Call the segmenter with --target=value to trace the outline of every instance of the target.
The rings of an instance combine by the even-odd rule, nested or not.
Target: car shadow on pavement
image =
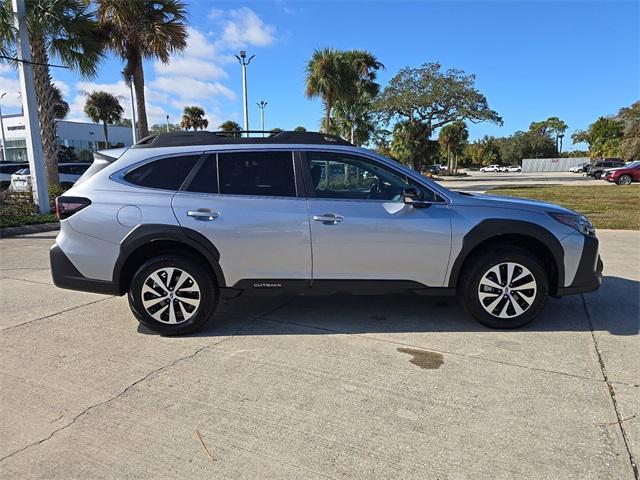
[[[300,334],[302,329],[305,334],[330,334],[436,332],[488,332],[495,331],[476,322],[458,303],[455,297],[427,297],[415,295],[383,295],[377,296],[337,295],[328,296],[264,297],[244,297],[222,302],[209,326],[193,336],[262,335],[277,335]],[[587,331],[607,331],[615,335],[637,335],[640,330],[640,282],[618,277],[606,277],[600,290],[590,294],[571,296],[558,299],[549,298],[541,315],[529,325],[515,330],[504,330],[506,335],[510,332]],[[139,333],[155,334],[143,326],[139,326]]]

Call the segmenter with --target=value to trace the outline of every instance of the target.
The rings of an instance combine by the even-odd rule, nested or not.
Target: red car
[[[605,181],[614,182],[620,185],[628,185],[635,181],[636,182],[640,182],[640,160],[628,163],[622,167],[609,170],[605,172]]]

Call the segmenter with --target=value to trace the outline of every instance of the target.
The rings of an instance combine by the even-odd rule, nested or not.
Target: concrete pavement
[[[597,293],[549,301],[540,319],[526,328],[509,332],[488,330],[467,317],[454,301],[416,297],[325,297],[237,300],[222,306],[215,323],[197,337],[162,338],[137,325],[124,299],[62,290],[51,285],[46,252],[55,235],[50,233],[0,240],[0,477],[5,478],[266,478],[573,479],[634,479],[632,462],[640,457],[640,324],[640,232],[599,231],[606,281]]]

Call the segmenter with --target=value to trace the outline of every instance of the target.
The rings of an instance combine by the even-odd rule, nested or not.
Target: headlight
[[[586,235],[595,235],[595,229],[593,225],[586,216],[582,215],[574,214],[564,213],[548,212],[552,217],[559,222],[564,224],[576,230],[577,231]]]

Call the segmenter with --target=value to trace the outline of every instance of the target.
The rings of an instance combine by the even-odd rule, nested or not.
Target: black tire
[[[593,177],[598,180],[602,178],[602,172],[598,171],[593,174]]]
[[[617,183],[619,185],[630,185],[632,182],[632,178],[630,175],[624,174],[618,178]]]
[[[491,252],[476,258],[465,268],[465,274],[461,277],[460,288],[463,306],[477,321],[492,328],[503,329],[511,329],[520,327],[530,322],[536,318],[542,309],[548,295],[548,282],[547,273],[537,257],[525,250],[515,247],[506,245],[498,247]],[[507,298],[501,293],[492,292],[490,297],[484,299],[488,309],[494,301],[500,301],[495,308],[499,311],[507,302],[511,302],[511,306],[506,306],[506,313],[514,312],[514,315],[507,318],[501,318],[488,312],[482,304],[480,288],[480,283],[487,272],[493,267],[506,263],[510,262],[526,268],[535,280],[535,294],[530,290],[522,290],[523,293],[531,294],[532,301],[527,302],[527,297],[520,296],[520,292],[515,292]],[[513,306],[514,301],[518,302],[518,307],[528,303],[528,307],[518,316]],[[518,288],[522,285],[528,285],[528,275],[521,280],[513,284],[513,288]],[[519,273],[525,273],[523,269],[514,268],[512,277],[517,277]],[[499,300],[500,296],[504,300]]]
[[[197,260],[186,255],[176,254],[166,254],[151,259],[142,265],[133,276],[128,293],[128,299],[131,310],[139,322],[152,330],[165,335],[182,335],[196,332],[204,327],[214,314],[218,301],[218,292],[210,272]],[[143,303],[143,293],[148,301],[157,299],[150,291],[142,292],[151,274],[160,271],[158,277],[163,282],[159,285],[151,281],[151,285],[156,285],[157,298],[162,301],[159,306],[154,305],[148,306],[150,310],[157,308],[155,312],[150,313]],[[176,284],[178,273],[174,271],[171,278],[167,278],[169,270],[165,271],[163,276],[162,269],[178,269],[182,272],[180,278],[181,285]],[[194,309],[190,310],[194,301],[200,302]],[[163,321],[153,317],[152,313],[160,317]],[[169,294],[174,304],[169,305]],[[168,316],[173,306],[172,318]],[[167,323],[171,318],[177,323]],[[187,290],[196,288],[199,292]],[[163,301],[167,307],[162,306]],[[159,293],[164,292],[166,296]],[[186,273],[187,277],[182,277]]]

